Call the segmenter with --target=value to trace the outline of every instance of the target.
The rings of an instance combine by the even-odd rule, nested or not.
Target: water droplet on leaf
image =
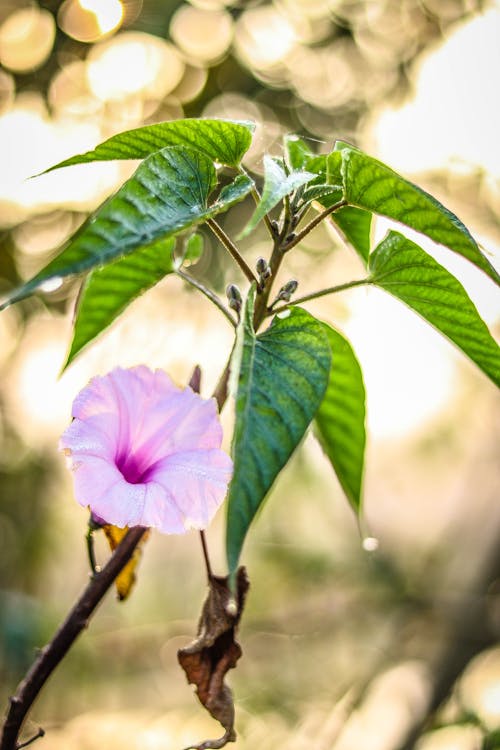
[[[48,293],[53,292],[57,290],[62,286],[63,282],[63,278],[59,276],[54,277],[50,278],[43,282],[39,287],[40,291]]]
[[[372,552],[376,551],[379,547],[379,541],[376,537],[367,536],[362,541],[362,546],[364,550],[368,552]]]

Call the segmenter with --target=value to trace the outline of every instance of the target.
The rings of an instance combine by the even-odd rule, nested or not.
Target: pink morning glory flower
[[[222,432],[215,400],[202,398],[188,387],[183,390],[175,386],[165,372],[138,366],[130,369],[116,368],[107,375],[94,377],[75,399],[72,410],[73,421],[60,438],[60,445],[74,474],[75,496],[80,505],[89,506],[94,516],[119,527],[139,525],[156,528],[165,533],[183,533],[191,528],[202,529],[207,527],[225,496],[232,471],[231,458],[221,450]]]

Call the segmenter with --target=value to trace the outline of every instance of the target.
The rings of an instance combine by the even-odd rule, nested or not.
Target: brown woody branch
[[[76,639],[87,626],[92,614],[122,569],[131,558],[137,545],[146,531],[145,527],[135,527],[130,529],[101,571],[94,575],[50,643],[43,648],[25,677],[19,685],[15,694],[10,699],[10,704],[0,740],[0,750],[18,750],[27,744],[18,742],[18,737],[26,716],[48,678],[64,657]],[[43,735],[41,730],[31,741]]]

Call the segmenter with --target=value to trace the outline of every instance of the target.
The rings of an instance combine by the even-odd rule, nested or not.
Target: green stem
[[[224,231],[217,223],[214,219],[208,219],[206,223],[230,254],[236,262],[250,283],[255,282],[258,286],[258,281],[255,275],[242,256],[236,246]]]
[[[299,232],[293,237],[293,239],[282,247],[282,252],[287,252],[295,246],[320,223],[331,214],[343,207],[348,205],[347,200],[342,200],[325,209],[321,212],[313,219]]]
[[[234,328],[238,325],[236,320],[222,302],[211,290],[196,279],[178,268],[175,272],[178,276],[204,294],[210,301],[214,303],[227,319]]]
[[[352,288],[372,283],[371,278],[365,278],[367,279],[356,280],[332,287],[317,291],[307,295],[305,295],[276,308],[271,307],[268,311],[267,315],[276,314],[285,310],[289,307],[295,305],[328,295],[343,291]]]
[[[276,238],[269,263],[271,274],[265,283],[259,294],[257,294],[255,304],[253,325],[256,332],[267,314],[267,307],[271,289],[280,267],[284,256],[282,251],[280,238]]]

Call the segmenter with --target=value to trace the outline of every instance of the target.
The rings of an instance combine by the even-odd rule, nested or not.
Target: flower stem
[[[208,219],[206,223],[215,235],[228,251],[240,268],[250,283],[255,282],[258,286],[258,281],[255,275],[242,256],[239,250],[229,237],[214,219]]]
[[[359,286],[370,284],[372,279],[366,277],[365,279],[355,280],[336,286],[323,289],[303,296],[295,299],[279,307],[275,308],[271,306],[268,310],[268,315],[279,313],[291,306],[300,304],[311,300]]]
[[[137,545],[146,531],[145,527],[134,527],[129,530],[101,571],[94,575],[69,613],[50,643],[43,648],[23,680],[18,686],[16,694],[10,698],[10,704],[0,740],[0,750],[19,750],[18,736],[25,718],[28,712],[46,681],[64,657],[76,639],[87,626],[92,614],[120,572],[132,556]]]
[[[195,278],[178,268],[175,273],[186,282],[204,294],[211,302],[217,306],[234,328],[237,326],[237,322],[233,316],[223,303],[219,297],[201,282]]]
[[[213,574],[211,566],[205,534],[203,530],[200,530],[200,536],[205,563],[208,581],[210,583],[213,577]]]

